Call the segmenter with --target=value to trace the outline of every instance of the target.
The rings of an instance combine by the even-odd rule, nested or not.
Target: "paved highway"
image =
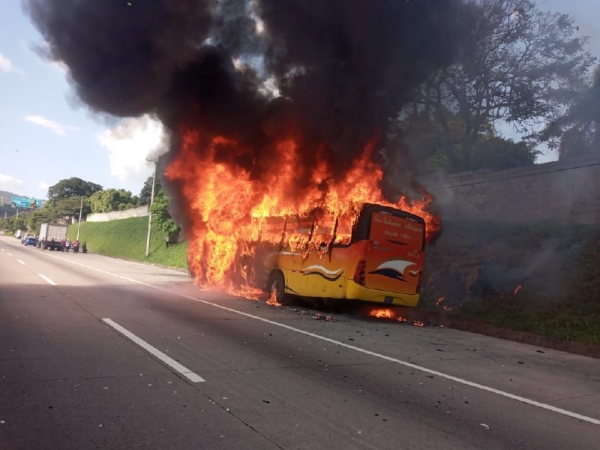
[[[1,237],[0,242],[0,450],[77,449],[330,449],[600,449],[600,360],[593,359],[443,328],[423,328],[340,315],[334,321],[318,320],[298,308],[272,307],[258,302],[201,291],[181,272],[89,254],[56,253],[23,246],[13,237]]]

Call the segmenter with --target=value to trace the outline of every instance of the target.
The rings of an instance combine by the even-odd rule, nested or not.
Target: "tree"
[[[102,190],[102,186],[94,183],[85,181],[79,178],[73,177],[71,178],[62,180],[48,189],[48,197],[50,201],[75,197],[88,197],[97,192]]]
[[[51,201],[47,203],[47,207],[53,210],[54,214],[57,218],[70,217],[79,218],[80,209],[82,209],[82,216],[84,217],[91,212],[91,209],[87,198],[83,198],[83,208],[82,206],[81,197],[71,197]]]
[[[178,235],[181,229],[179,225],[175,223],[170,214],[168,208],[169,202],[169,198],[163,189],[161,187],[155,194],[154,201],[150,208],[152,215],[153,225],[171,239]]]
[[[534,149],[532,145],[524,141],[515,142],[511,139],[507,139],[494,135],[488,135],[477,142],[475,146],[475,158],[472,164],[475,170],[485,169],[496,170],[504,170],[524,166],[533,165],[539,152]]]
[[[10,218],[1,218],[0,221],[0,230],[9,231],[13,231],[9,228],[11,228],[10,222]]]
[[[152,185],[153,180],[154,176],[150,176],[144,183],[140,193],[139,198],[138,205],[149,205],[151,201]],[[161,187],[160,180],[156,179],[155,194]]]
[[[40,224],[46,222],[52,223],[64,221],[67,218],[78,218],[81,207],[82,217],[86,217],[91,211],[89,199],[84,198],[82,207],[81,197],[72,197],[47,202],[43,207],[30,212],[27,217],[27,221],[28,227],[32,230],[39,231]]]
[[[462,142],[465,126],[463,120],[446,109],[443,113],[447,128],[445,132],[438,122],[426,114],[416,113],[396,123],[397,137],[408,146],[411,151],[411,165],[416,166],[421,173],[428,173],[437,171],[454,172],[485,169],[498,170],[508,169],[526,165],[533,165],[539,152],[530,143],[523,141],[515,143],[512,139],[506,139],[496,134],[492,126],[483,127],[478,134],[474,147],[472,160],[464,152]]]
[[[28,215],[27,220],[27,226],[37,234],[39,231],[42,223],[54,223],[65,216],[61,214],[49,204],[44,205],[46,206],[32,212]]]
[[[122,189],[111,189],[113,188],[102,191],[99,191],[93,194],[89,199],[92,213],[102,213],[127,209],[135,207],[137,202],[137,197],[132,197],[132,192]]]
[[[14,233],[19,229],[24,230],[27,228],[26,219],[23,215],[19,215],[19,217],[16,216],[0,219],[0,229],[2,229]]]
[[[534,142],[539,140],[539,124],[551,121],[560,116],[575,94],[573,87],[579,85],[585,78],[595,59],[583,49],[587,40],[577,37],[573,20],[567,15],[540,11],[532,0],[476,0],[465,4],[462,27],[465,31],[458,58],[452,65],[434,74],[421,87],[405,110],[403,118],[415,113],[425,115],[435,123],[441,134],[442,144],[451,166],[464,166],[468,170],[476,167],[478,144],[487,127],[493,127],[500,121],[511,123],[515,130]],[[460,138],[456,143],[456,129],[449,120],[459,118],[462,127]],[[452,160],[455,156],[463,159],[462,164]]]
[[[600,154],[600,66],[598,66],[593,76],[592,82],[579,91],[566,113],[549,124],[542,134],[544,140],[548,141],[551,148],[558,148],[560,159],[569,159]]]

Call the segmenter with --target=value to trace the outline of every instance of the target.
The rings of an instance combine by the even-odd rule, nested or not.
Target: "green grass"
[[[147,216],[106,222],[82,222],[80,230],[80,243],[86,242],[89,252],[125,259],[144,262],[182,269],[186,268],[186,261],[187,243],[173,244],[166,249],[164,239],[164,234],[157,230],[153,229],[150,244],[150,253],[148,258],[145,257],[148,220]],[[68,235],[69,239],[75,240],[77,233],[77,224],[69,226]]]
[[[448,315],[461,319],[487,324],[506,329],[526,332],[557,339],[564,341],[576,341],[588,344],[600,345],[600,305],[589,302],[584,302],[575,300],[567,301],[556,304],[548,304],[535,297],[516,296],[512,298],[489,297],[470,303]]]
[[[467,292],[462,306],[455,306],[451,312],[435,306],[437,300],[445,294],[443,285],[425,290],[420,308],[440,315],[515,331],[526,332],[565,341],[573,341],[600,346],[600,228],[580,225],[562,225],[545,223],[533,225],[475,224],[446,225],[444,232],[455,236],[455,241],[441,249],[430,248],[426,269],[435,273],[445,272],[455,275],[459,286],[469,286],[469,275],[476,275],[478,267],[492,258],[507,262],[507,271],[527,260],[528,254],[536,255],[549,246],[553,249],[550,257],[543,261],[550,262],[560,259],[559,271],[540,263],[538,270],[530,272],[523,281],[523,290],[515,295],[511,286],[503,292],[486,292],[481,296]]]

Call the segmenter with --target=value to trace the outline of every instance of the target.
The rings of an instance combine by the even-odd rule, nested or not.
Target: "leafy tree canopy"
[[[542,134],[543,140],[548,141],[551,148],[558,148],[560,160],[589,156],[596,156],[600,154],[600,66],[597,66],[590,84],[583,86],[570,104],[567,113],[553,121],[547,126]]]
[[[132,196],[132,192],[122,189],[111,189],[113,188],[102,191],[98,191],[91,195],[89,200],[92,213],[102,213],[128,209],[137,206],[138,197]]]
[[[168,208],[169,202],[169,198],[163,189],[161,187],[155,195],[154,201],[150,208],[152,215],[153,226],[158,229],[171,239],[175,238],[179,233],[181,229],[180,226],[175,223],[170,214]]]
[[[397,137],[408,146],[411,153],[411,165],[418,167],[420,172],[425,173],[438,171],[453,172],[488,169],[493,170],[502,170],[527,165],[533,165],[538,154],[534,146],[525,141],[518,142],[498,136],[491,126],[483,127],[478,134],[471,154],[466,152],[462,143],[465,126],[459,115],[454,115],[446,109],[444,119],[448,128],[444,131],[438,121],[425,114],[416,113],[397,123]]]
[[[83,217],[87,216],[91,211],[88,199],[83,197],[83,203],[81,197],[71,197],[69,198],[59,199],[49,203],[47,206],[54,211],[54,214],[58,217],[66,217],[66,216],[78,218],[81,208]]]
[[[139,205],[149,205],[151,202],[152,184],[153,180],[153,176],[149,176],[145,181],[139,196]],[[155,188],[155,195],[161,188],[160,181],[157,176]]]
[[[61,199],[67,199],[73,197],[88,197],[95,193],[95,192],[102,191],[102,186],[91,182],[85,181],[76,177],[62,180],[48,189],[48,197],[50,201],[53,201]]]
[[[414,99],[401,113],[400,117],[404,120],[417,114],[433,126],[428,129],[452,169],[472,170],[482,163],[478,152],[490,148],[482,144],[498,122],[511,124],[514,129],[534,144],[540,142],[539,127],[560,117],[577,96],[577,87],[584,83],[595,60],[584,48],[588,39],[578,36],[576,25],[568,15],[541,11],[533,0],[473,0],[465,4],[462,27],[465,31],[457,60],[449,66],[433,74],[414,94]],[[505,152],[507,148],[504,142],[500,151]],[[523,148],[516,149],[519,155]]]
[[[23,215],[19,215],[19,217],[15,216],[0,219],[0,229],[5,230],[11,233],[15,233],[19,229],[23,230],[27,230],[27,219]]]
[[[539,152],[534,150],[532,145],[524,141],[516,143],[511,139],[507,139],[494,135],[490,135],[478,141],[474,152],[476,156],[472,166],[476,169],[504,170],[522,166],[533,165]]]
[[[41,224],[46,222],[51,223],[55,223],[59,219],[64,218],[57,211],[57,210],[51,207],[46,204],[43,208],[33,211],[29,214],[27,218],[27,222],[28,228],[37,234],[39,234]]]

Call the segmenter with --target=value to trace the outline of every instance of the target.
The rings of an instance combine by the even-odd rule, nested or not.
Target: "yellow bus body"
[[[302,250],[290,248],[282,241],[278,252],[271,252],[263,261],[263,274],[266,279],[271,279],[273,272],[279,272],[283,275],[285,286],[285,293],[298,296],[339,299],[350,299],[385,304],[412,307],[418,305],[420,281],[424,261],[423,248],[425,230],[423,220],[407,213],[400,217],[385,213],[392,208],[387,208],[383,211],[371,210],[368,220],[369,234],[363,239],[355,239],[347,245],[333,244],[319,248],[305,246]]]

